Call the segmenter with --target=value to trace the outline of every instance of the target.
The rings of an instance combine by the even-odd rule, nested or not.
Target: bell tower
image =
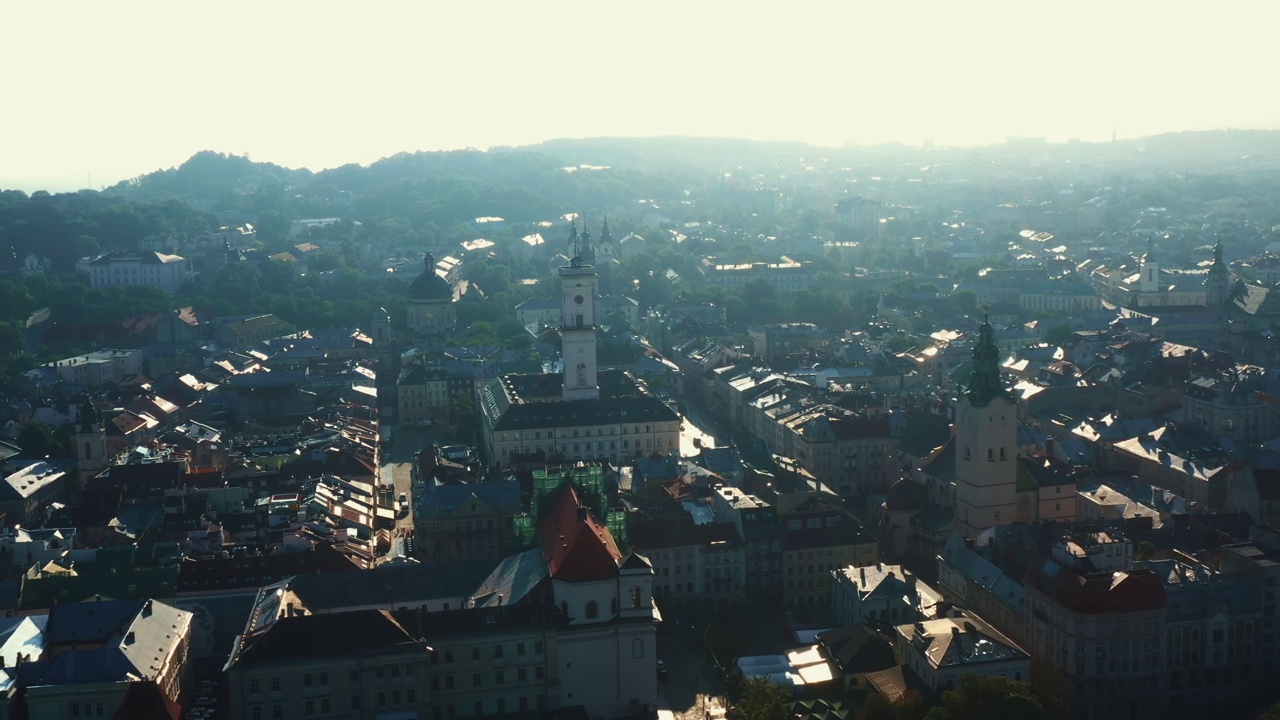
[[[572,257],[569,264],[560,268],[562,283],[562,321],[561,326],[563,373],[562,399],[566,401],[581,400],[595,400],[599,398],[597,370],[595,302],[598,296],[598,275],[594,267],[585,258],[581,240],[576,239]],[[589,235],[584,231],[583,238],[589,240]]]
[[[1211,309],[1220,309],[1226,303],[1229,291],[1229,283],[1228,270],[1223,260],[1221,240],[1217,240],[1214,246],[1214,258],[1207,275],[1205,284],[1206,292],[1206,306]]]
[[[968,538],[974,538],[991,527],[1013,523],[1016,519],[1017,403],[1001,381],[999,365],[1000,352],[994,341],[994,332],[985,313],[978,340],[973,350],[973,368],[969,386],[957,402],[955,423],[956,465],[955,510],[954,528]]]

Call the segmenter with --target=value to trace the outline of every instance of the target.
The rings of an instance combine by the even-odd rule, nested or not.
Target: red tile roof
[[[550,506],[539,522],[538,541],[551,576],[555,579],[571,582],[584,582],[617,577],[621,554],[607,528],[596,520],[582,504],[572,484],[567,482],[556,489]]]
[[[1032,565],[1026,580],[1027,588],[1037,590],[1068,610],[1080,614],[1134,613],[1159,609],[1166,604],[1164,588],[1159,579],[1149,570],[1134,570],[1082,575],[1061,566],[1048,558]]]

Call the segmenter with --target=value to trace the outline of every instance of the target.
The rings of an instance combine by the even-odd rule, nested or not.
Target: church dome
[[[408,293],[409,300],[452,300],[452,289],[449,283],[435,272],[434,260],[431,254],[427,253],[424,258],[424,271],[410,285]]]
[[[901,479],[891,486],[886,497],[886,507],[890,512],[903,511],[909,511],[923,509],[927,503],[927,491],[923,486],[908,479]]]

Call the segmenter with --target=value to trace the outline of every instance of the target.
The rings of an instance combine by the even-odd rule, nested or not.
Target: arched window
[[[642,659],[644,656],[644,645],[642,640],[638,638],[634,638],[632,644],[632,651],[633,659]]]
[[[642,592],[640,587],[633,585],[630,591],[631,603],[630,607],[633,609],[639,609],[641,605]]]
[[[971,460],[971,448],[966,444],[964,452],[964,460]]]
[[[1006,449],[1003,447],[1001,447],[999,453],[1000,458],[1001,462],[1006,460]]]
[[[588,619],[598,618],[599,614],[598,605],[595,600],[590,600],[586,602],[585,611],[585,617]]]
[[[988,448],[988,460],[989,462],[994,461],[994,449],[990,448]]]
[[[83,459],[88,460],[92,459],[92,455],[91,444],[88,442],[84,442],[84,454]]]

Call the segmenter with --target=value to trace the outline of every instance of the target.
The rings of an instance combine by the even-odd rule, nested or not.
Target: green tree
[[[63,454],[63,450],[59,447],[52,428],[44,423],[30,422],[19,431],[17,442],[24,454],[34,458],[57,456]]]
[[[1045,341],[1052,345],[1061,346],[1069,340],[1074,331],[1069,325],[1063,324],[1057,324],[1047,329],[1045,336]]]
[[[774,684],[765,678],[752,678],[745,681],[742,686],[742,693],[737,703],[727,714],[728,720],[790,720],[792,716],[791,709],[793,699],[789,690],[784,687]]]
[[[958,688],[944,692],[940,705],[934,708],[925,716],[925,720],[988,720],[995,717],[1004,720],[1044,720],[1050,716],[1027,685],[998,676],[982,676],[970,674],[960,677]]]
[[[1150,540],[1143,540],[1139,545],[1136,552],[1135,559],[1140,561],[1151,560],[1155,558],[1156,552],[1156,547]]]

